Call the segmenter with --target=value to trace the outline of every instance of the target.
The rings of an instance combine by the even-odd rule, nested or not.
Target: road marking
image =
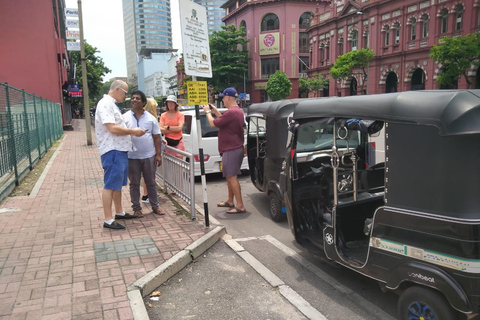
[[[277,248],[289,257],[290,257],[299,263],[311,272],[336,289],[340,292],[349,296],[352,301],[359,305],[363,306],[363,308],[372,312],[379,318],[387,320],[395,320],[395,318],[382,310],[377,306],[340,283],[327,273],[323,271],[296,252],[270,235],[264,235],[266,236],[255,237],[251,237],[235,239],[235,241],[243,242],[254,240],[266,240]]]

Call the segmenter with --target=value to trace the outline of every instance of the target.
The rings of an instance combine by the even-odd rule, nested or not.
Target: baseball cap
[[[222,98],[225,96],[238,97],[238,93],[237,92],[233,87],[228,87],[230,88],[227,88],[223,91],[224,92],[219,94],[219,97]]]

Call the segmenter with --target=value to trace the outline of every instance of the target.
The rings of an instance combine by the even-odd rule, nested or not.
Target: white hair
[[[120,80],[114,80],[111,85],[110,87],[110,91],[115,89],[116,88],[122,88],[127,85],[124,81]]]

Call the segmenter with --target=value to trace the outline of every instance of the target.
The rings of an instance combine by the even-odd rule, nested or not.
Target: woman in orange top
[[[166,100],[166,107],[167,111],[162,114],[160,118],[160,126],[161,132],[165,137],[168,146],[184,151],[185,151],[185,147],[183,139],[183,128],[185,120],[184,119],[184,114],[179,111],[178,108],[177,98],[173,95],[169,95]],[[179,158],[183,158],[183,156],[179,154],[166,149],[165,152]]]

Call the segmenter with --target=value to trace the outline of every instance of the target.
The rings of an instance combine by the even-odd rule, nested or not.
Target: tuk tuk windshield
[[[297,138],[296,151],[301,152],[321,150],[331,150],[333,145],[333,122],[324,119],[324,120],[316,122],[310,122],[300,126],[297,130]],[[355,148],[359,146],[360,140],[360,133],[357,131],[351,131],[345,139],[337,139],[337,148],[347,148],[347,143],[349,148]]]

